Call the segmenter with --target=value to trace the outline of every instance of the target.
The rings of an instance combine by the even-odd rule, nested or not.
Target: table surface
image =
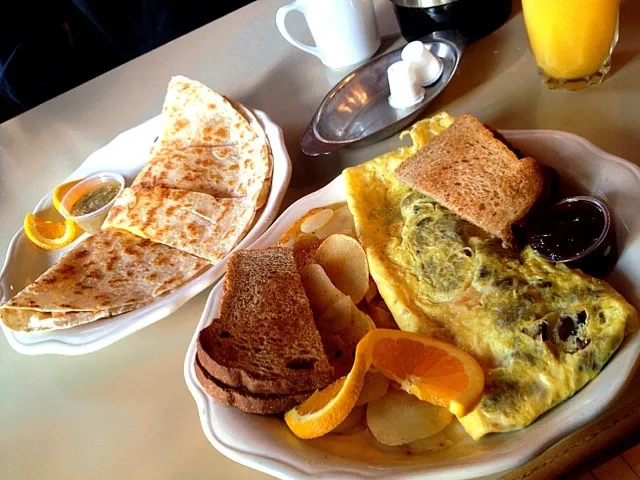
[[[326,92],[346,73],[326,69],[319,60],[289,45],[280,37],[275,24],[275,11],[287,0],[260,0],[109,72],[1,125],[0,137],[0,251],[5,251],[12,234],[21,226],[23,217],[47,191],[63,180],[92,152],[121,132],[159,113],[170,75],[187,75],[249,106],[264,110],[282,127],[295,169],[285,205],[329,182],[347,166],[359,163],[394,147],[395,138],[365,148],[346,150],[328,158],[310,159],[300,153],[298,142],[306,125]],[[28,357],[15,353],[4,340],[0,340],[0,452],[0,478],[144,478],[148,480],[182,478],[269,478],[226,459],[209,444],[201,429],[195,404],[184,383],[182,369],[185,352],[208,295],[207,289],[171,316],[103,350],[81,357],[46,356]],[[640,57],[640,3],[629,0],[622,3],[619,44],[614,54],[612,75],[600,86],[579,92],[549,91],[540,83],[526,37],[519,2],[515,2],[512,17],[502,28],[467,48],[458,73],[440,97],[429,108],[427,115],[444,109],[454,115],[469,112],[497,128],[556,129],[575,133],[614,154],[640,164]],[[384,40],[382,50],[403,45],[389,1],[374,1]],[[639,418],[640,376],[612,411],[603,416],[602,422],[619,412],[625,418]],[[547,453],[554,457],[567,452],[567,444],[585,432],[578,432]],[[576,463],[598,446],[598,437],[592,435],[582,445],[592,445]],[[513,478],[533,478],[532,474],[509,472]],[[597,422],[585,428],[600,428]]]

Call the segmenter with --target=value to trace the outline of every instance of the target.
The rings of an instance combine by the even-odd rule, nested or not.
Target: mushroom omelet
[[[528,246],[520,252],[506,249],[479,228],[463,220],[424,195],[400,183],[394,175],[394,169],[454,121],[447,114],[419,122],[409,132],[414,144],[344,171],[349,207],[354,217],[359,239],[366,251],[372,276],[400,328],[423,333],[450,341],[474,356],[483,367],[486,379],[484,396],[474,410],[458,420],[475,440],[490,432],[502,432],[525,427],[546,411],[571,396],[598,374],[628,332],[636,327],[638,313],[624,298],[605,282],[540,258]]]

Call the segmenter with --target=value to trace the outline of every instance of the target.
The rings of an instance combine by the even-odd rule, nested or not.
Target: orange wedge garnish
[[[54,207],[57,211],[61,213],[61,202],[65,194],[74,186],[79,183],[83,179],[76,179],[78,180],[73,180],[59,185],[55,188],[52,195],[52,199]]]
[[[421,334],[387,329],[371,330],[358,344],[353,367],[348,375],[339,379],[323,390],[315,393],[300,405],[286,412],[285,421],[294,434],[303,439],[315,438],[330,432],[344,420],[356,404],[367,372],[372,365],[390,379],[398,383],[402,389],[425,401],[446,408],[458,417],[464,416],[473,409],[481,397],[484,389],[484,375],[481,367],[473,357],[452,345]]]
[[[32,213],[28,213],[25,217],[24,222],[24,230],[27,237],[35,244],[39,247],[48,250],[58,249],[68,245],[75,239],[76,231],[75,223],[68,219],[63,222],[54,222],[42,220]]]
[[[434,339],[424,335],[396,330],[385,330],[383,334],[378,336],[373,346],[373,365],[385,376],[399,384],[402,390],[430,403],[446,408],[457,417],[461,417],[470,412],[480,399],[484,389],[484,373],[477,361],[470,355],[451,344]],[[381,332],[376,330],[372,333]]]

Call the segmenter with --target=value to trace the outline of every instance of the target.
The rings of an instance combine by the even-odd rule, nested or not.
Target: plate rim
[[[55,335],[48,338],[46,334],[62,332],[73,339],[73,329],[56,330],[52,332],[37,332],[43,339],[33,343],[25,343],[20,340],[21,332],[14,332],[0,321],[0,326],[9,345],[18,353],[25,355],[36,355],[55,354],[72,356],[90,353],[106,347],[127,337],[144,328],[165,318],[176,311],[191,299],[218,281],[223,275],[226,262],[230,253],[240,248],[246,248],[256,241],[269,227],[277,217],[292,175],[292,163],[286,146],[282,129],[264,111],[248,107],[256,116],[263,126],[270,145],[273,159],[270,191],[265,204],[252,227],[233,250],[211,268],[171,292],[167,296],[124,315],[130,315],[126,320],[128,324],[115,331],[90,339],[84,343],[74,343]],[[104,145],[90,153],[64,181],[74,178],[94,154],[105,149],[124,136],[146,133],[145,128],[151,129],[158,126],[161,116],[157,115],[131,128],[119,133]],[[19,243],[26,240],[23,226],[16,231],[9,243],[0,272],[0,298],[13,298],[7,295],[8,287],[5,280],[11,268]],[[52,191],[48,191],[37,203],[32,212],[39,212],[51,203]],[[96,332],[105,325],[122,320],[122,316],[114,316],[91,324]]]
[[[336,478],[414,478],[435,475],[440,479],[455,479],[494,474],[523,465],[563,438],[569,433],[577,430],[592,421],[609,408],[624,393],[640,366],[640,330],[627,337],[619,349],[626,343],[631,343],[636,353],[621,367],[626,374],[620,379],[613,379],[605,396],[600,396],[587,414],[573,419],[550,434],[535,436],[525,450],[515,450],[507,455],[498,454],[474,461],[470,464],[454,465],[436,471],[425,472],[423,465],[412,465],[407,469],[401,466],[374,468],[366,471],[332,465],[332,470],[323,469],[321,462],[316,465],[301,464],[298,460],[267,455],[269,451],[260,452],[241,450],[224,442],[211,426],[215,422],[216,413],[212,410],[216,405],[197,382],[193,366],[197,337],[200,330],[210,323],[211,314],[220,302],[223,282],[219,282],[210,293],[204,309],[186,353],[183,370],[186,384],[196,403],[202,428],[207,438],[216,449],[229,458],[243,465],[283,479],[306,478],[316,478],[320,475]],[[572,133],[554,130],[535,130],[519,129],[515,130],[499,130],[509,139],[550,137],[579,144],[600,157],[598,161],[613,161],[629,170],[640,185],[640,167],[628,161],[603,150],[586,139]],[[283,212],[279,217],[249,248],[261,248],[269,236],[297,210],[306,210],[313,207],[313,201],[326,195],[343,184],[342,173],[327,185],[299,199]],[[615,356],[606,364],[605,369],[615,360]]]

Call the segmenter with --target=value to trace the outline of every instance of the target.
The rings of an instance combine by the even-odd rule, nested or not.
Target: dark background
[[[12,0],[0,3],[0,123],[138,56],[250,3],[252,0],[37,0]]]

